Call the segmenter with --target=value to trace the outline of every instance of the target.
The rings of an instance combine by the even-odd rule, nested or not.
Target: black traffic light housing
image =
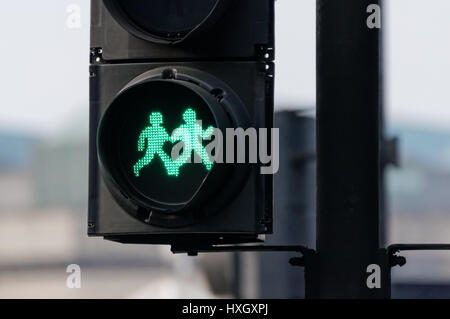
[[[144,60],[180,61],[193,60],[223,60],[252,61],[259,60],[274,61],[274,0],[151,0],[147,1],[141,0],[126,1],[108,0],[92,0],[91,11],[91,48],[102,48],[102,58],[107,61]],[[143,6],[154,4],[152,8],[154,16],[163,16],[168,22],[185,12],[187,16],[190,11],[184,12],[193,5],[198,7],[205,3],[207,7],[204,13],[211,9],[206,18],[196,20],[198,25],[194,22],[187,23],[191,28],[190,32],[174,33],[169,30],[165,32],[147,31],[134,23],[127,12],[119,3],[138,3]],[[181,12],[177,11],[177,5],[185,3],[189,5],[182,5]]]
[[[200,245],[252,242],[259,240],[261,235],[272,232],[272,175],[260,175],[260,164],[224,164],[223,169],[212,169],[194,202],[166,203],[143,196],[118,167],[123,157],[115,146],[127,131],[115,130],[123,119],[129,121],[142,99],[134,103],[119,103],[131,92],[151,90],[154,85],[158,87],[175,86],[185,87],[200,95],[211,105],[215,105],[215,118],[222,117],[223,126],[265,128],[273,127],[273,12],[273,0],[224,0],[207,1],[211,9],[206,18],[175,26],[183,32],[149,32],[150,27],[144,28],[136,23],[120,9],[121,1],[103,0],[92,0],[92,11],[90,85],[90,171],[88,235],[125,243],[174,244],[191,244]],[[140,2],[159,6],[163,3],[171,3],[165,10],[178,14],[187,10],[181,3],[185,1],[155,0]],[[167,101],[175,99],[168,93]],[[167,117],[172,115],[167,105]]]

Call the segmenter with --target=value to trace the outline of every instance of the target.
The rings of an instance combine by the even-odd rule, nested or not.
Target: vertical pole
[[[317,0],[317,255],[314,273],[314,293],[311,297],[322,298],[371,298],[384,297],[381,289],[369,289],[366,283],[368,277],[367,266],[379,263],[379,134],[380,80],[380,52],[379,29],[368,27],[367,20],[370,15],[367,11],[368,5],[379,5],[380,0]]]

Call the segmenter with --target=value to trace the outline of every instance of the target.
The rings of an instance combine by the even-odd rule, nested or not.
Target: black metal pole
[[[380,289],[371,289],[365,284],[368,276],[367,267],[373,264],[379,264],[379,124],[380,90],[380,52],[379,29],[368,27],[367,20],[370,15],[367,11],[368,5],[379,4],[379,0],[317,0],[317,211],[317,254],[313,279],[314,292],[309,293],[309,297],[322,298],[372,298],[385,297]]]

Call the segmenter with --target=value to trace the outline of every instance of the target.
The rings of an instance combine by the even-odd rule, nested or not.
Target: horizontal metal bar
[[[387,250],[390,256],[401,251],[408,251],[429,250],[450,250],[450,244],[393,244],[389,246],[388,246]]]
[[[304,246],[293,245],[277,246],[251,245],[244,246],[242,245],[221,245],[219,246],[195,247],[176,246],[172,246],[171,250],[173,254],[187,253],[191,255],[195,255],[199,253],[208,253],[231,252],[295,252],[300,253],[303,255],[314,251]]]

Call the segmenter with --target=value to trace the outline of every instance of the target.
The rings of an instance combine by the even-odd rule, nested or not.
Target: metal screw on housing
[[[177,70],[175,69],[165,69],[162,73],[161,75],[162,79],[176,79],[177,75]]]

